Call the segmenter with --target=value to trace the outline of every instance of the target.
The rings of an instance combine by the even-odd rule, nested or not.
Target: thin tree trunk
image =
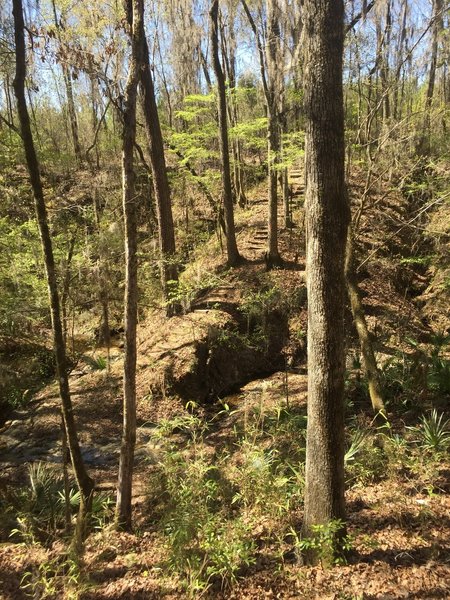
[[[306,199],[308,326],[308,412],[306,462],[306,479],[303,536],[314,537],[313,525],[326,525],[333,521],[345,519],[344,484],[344,310],[345,288],[344,263],[349,211],[345,182],[344,156],[345,152],[342,73],[344,7],[342,0],[304,0],[305,57],[306,169]],[[339,551],[341,526],[330,549],[330,556]],[[312,551],[305,559],[314,563],[318,560],[317,552]]]
[[[10,84],[10,78],[8,74],[6,74],[5,77],[5,85],[4,85],[6,101],[8,119],[11,124],[14,128],[15,125],[14,118],[14,113],[11,99]]]
[[[101,122],[98,117],[97,111],[96,92],[96,82],[94,74],[90,74],[89,77],[90,81],[91,101],[91,110],[93,139],[96,141],[98,134],[96,130],[100,128]],[[99,169],[100,167],[100,156],[99,149],[97,144],[95,144],[96,168]],[[88,151],[86,151],[85,155],[88,160]]]
[[[380,70],[380,78],[382,86],[381,92],[382,94],[382,120],[384,128],[388,127],[388,122],[391,115],[391,111],[389,89],[389,55],[392,25],[391,10],[391,1],[387,0],[386,5],[385,24],[385,28],[383,36],[382,52]]]
[[[282,174],[281,180],[283,201],[284,211],[284,228],[292,228],[291,209],[290,204],[289,181],[288,169],[284,167]]]
[[[268,142],[268,248],[267,261],[269,268],[280,265],[282,262],[278,249],[278,205],[277,182],[278,175],[277,168],[279,149],[279,135],[277,118],[269,107]]]
[[[123,394],[123,427],[119,467],[116,512],[116,527],[130,531],[132,522],[132,512],[131,508],[134,453],[136,437],[136,341],[137,319],[137,226],[134,160],[133,156],[136,131],[136,104],[139,73],[142,63],[143,46],[141,32],[143,25],[143,0],[126,0],[126,10],[131,23],[130,32],[132,50],[124,98],[122,152],[123,209],[125,225],[125,246],[126,280],[124,319],[125,336]]]
[[[69,242],[69,246],[65,266],[61,298],[61,308],[62,314],[63,332],[64,342],[67,348],[67,333],[68,329],[67,314],[67,304],[69,296],[70,289],[71,273],[71,266],[76,239],[75,233],[72,233],[72,236]]]
[[[278,248],[278,197],[277,190],[278,168],[280,157],[281,143],[280,118],[283,101],[283,81],[282,74],[283,66],[280,36],[280,8],[277,0],[267,0],[267,36],[266,51],[267,73],[267,94],[266,98],[268,122],[268,254],[267,259],[269,267],[277,266],[282,263]]]
[[[373,346],[368,329],[363,306],[361,300],[354,268],[354,243],[352,230],[349,226],[346,252],[345,271],[348,295],[350,300],[352,314],[360,342],[363,362],[363,366],[367,379],[369,389],[369,393],[373,410],[377,413],[386,411],[385,409],[379,375]]]
[[[51,316],[56,362],[56,368],[64,422],[71,459],[76,481],[81,494],[81,504],[75,540],[76,551],[81,551],[83,542],[86,532],[86,519],[92,502],[93,482],[86,470],[81,453],[74,418],[68,379],[66,353],[60,308],[58,288],[52,243],[49,228],[47,214],[39,168],[39,164],[34,145],[31,129],[25,94],[26,62],[22,0],[13,0],[13,7],[16,53],[16,73],[14,85],[22,136],[31,185],[33,193],[45,264],[51,311]]]
[[[227,261],[229,266],[236,266],[241,260],[236,241],[230,167],[227,118],[226,97],[225,81],[219,57],[218,30],[218,11],[219,5],[218,0],[212,0],[210,14],[212,28],[211,33],[212,55],[214,71],[216,76],[218,91],[218,108],[220,139],[220,146],[222,165],[223,200],[225,217],[226,229]]]
[[[223,60],[228,80],[229,94],[229,101],[227,104],[229,120],[230,124],[234,127],[238,124],[239,120],[238,115],[238,105],[236,95],[236,61],[235,50],[236,46],[235,27],[235,13],[232,9],[232,4],[229,4],[229,19],[228,36],[225,32],[224,24],[221,25],[221,33]],[[231,145],[233,157],[233,180],[235,192],[235,200],[239,206],[244,207],[247,203],[243,182],[241,152],[241,143],[239,139],[235,138]],[[230,40],[228,45],[227,38]]]

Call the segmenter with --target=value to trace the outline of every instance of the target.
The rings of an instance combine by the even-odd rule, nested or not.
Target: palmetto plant
[[[351,444],[345,454],[344,459],[345,465],[354,461],[356,456],[364,446],[367,438],[367,432],[361,429],[357,429],[353,432]]]
[[[447,451],[447,450],[450,445],[450,420],[446,419],[445,418],[443,413],[439,414],[434,408],[428,416],[424,415],[420,418],[420,424],[417,426],[409,428],[418,435],[418,441],[424,449],[438,453]]]

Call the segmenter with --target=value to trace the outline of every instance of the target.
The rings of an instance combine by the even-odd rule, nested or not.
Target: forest
[[[4,0],[0,6],[0,600],[279,599],[355,600],[450,599],[450,4],[445,0],[114,0],[93,5],[85,0]]]

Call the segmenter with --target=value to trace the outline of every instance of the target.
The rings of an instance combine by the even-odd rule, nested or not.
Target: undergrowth
[[[266,553],[277,569],[283,569],[287,557],[313,550],[325,566],[333,552],[332,541],[340,524],[332,522],[315,530],[309,539],[299,535],[303,497],[306,432],[306,415],[304,406],[289,405],[285,399],[273,403],[268,385],[263,384],[258,392],[251,394],[235,409],[224,403],[214,416],[207,418],[195,403],[190,403],[185,413],[174,418],[161,420],[153,434],[161,448],[160,459],[152,468],[147,488],[147,520],[167,549],[162,572],[181,582],[188,597],[197,597],[209,590],[229,588]],[[445,489],[444,471],[447,464],[450,444],[450,421],[437,409],[426,410],[407,427],[399,418],[368,421],[350,402],[348,406],[345,464],[347,488],[360,487],[385,479],[411,483],[418,493],[435,494]],[[38,463],[29,467],[29,486],[11,494],[9,503],[0,503],[2,516],[14,521],[13,536],[23,544],[48,548],[64,535],[69,501],[71,516],[75,514],[80,499],[72,484],[68,495],[64,495],[64,482],[58,467]],[[84,581],[81,573],[65,560],[55,561],[52,556],[39,567],[30,568],[23,579],[23,588],[34,598],[76,598],[75,591],[83,588]],[[113,498],[97,495],[94,501],[94,525],[102,530],[112,517]],[[350,548],[351,540],[346,536],[345,547]]]

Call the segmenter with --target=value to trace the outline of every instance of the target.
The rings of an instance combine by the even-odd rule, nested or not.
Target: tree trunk
[[[267,41],[266,50],[267,72],[267,89],[268,143],[268,250],[267,261],[269,267],[277,266],[282,263],[278,248],[278,197],[277,190],[278,166],[280,159],[281,142],[280,127],[280,107],[282,103],[283,90],[282,73],[283,68],[280,47],[280,11],[277,0],[267,0]]]
[[[228,5],[228,34],[225,30],[225,24],[221,24],[221,32],[223,60],[228,81],[229,91],[228,114],[230,124],[234,127],[238,124],[239,120],[238,113],[238,103],[236,95],[236,42],[235,27],[236,9],[231,1]],[[240,207],[246,206],[247,202],[243,184],[243,180],[241,150],[241,143],[239,139],[235,138],[231,145],[233,157],[233,180],[235,192],[235,200]]]
[[[236,241],[234,219],[233,198],[232,193],[228,135],[226,91],[225,86],[225,81],[219,58],[218,31],[218,0],[212,0],[210,12],[211,24],[211,33],[212,55],[214,71],[216,76],[218,92],[218,110],[220,137],[220,146],[222,165],[223,202],[224,208],[226,228],[227,261],[229,266],[236,266],[241,260]]]
[[[126,0],[126,10],[130,21],[131,55],[124,98],[123,121],[122,155],[123,209],[125,225],[125,255],[126,269],[125,280],[126,284],[125,295],[124,322],[125,334],[123,396],[123,425],[118,480],[116,512],[116,527],[130,531],[132,518],[131,510],[133,466],[136,435],[136,353],[137,305],[137,226],[134,160],[133,156],[136,132],[136,107],[137,91],[143,51],[143,41],[141,33],[143,25],[143,0]]]
[[[369,393],[373,409],[377,413],[386,411],[385,409],[379,375],[374,350],[368,329],[356,279],[354,267],[353,247],[354,243],[352,230],[350,226],[348,233],[345,266],[345,270],[347,289],[351,307],[352,314],[360,342],[363,362],[363,366],[367,379],[369,389]]]
[[[61,304],[62,320],[63,330],[63,336],[65,345],[67,348],[67,333],[68,329],[67,306],[70,292],[71,272],[71,265],[75,246],[76,236],[73,232],[69,244],[68,251],[64,267],[63,284],[62,283]]]
[[[155,194],[157,205],[161,262],[161,278],[164,298],[166,302],[168,317],[177,312],[177,307],[169,301],[169,281],[178,281],[178,270],[175,255],[176,248],[169,183],[167,173],[163,141],[158,112],[155,97],[154,86],[149,63],[149,52],[144,29],[144,23],[142,22],[140,33],[142,39],[143,49],[143,63],[140,73],[140,81],[142,92],[142,105],[145,121],[145,125],[149,146]]]
[[[89,76],[90,83],[91,107],[91,119],[93,138],[95,141],[97,137],[97,128],[99,128],[101,124],[101,120],[100,123],[97,112],[98,107],[97,106],[96,97],[98,93],[96,80],[94,75],[91,73]],[[97,144],[95,144],[96,168],[99,169],[100,167],[100,156],[99,149]],[[86,159],[88,159],[88,153],[86,150]]]
[[[293,226],[291,215],[290,197],[289,184],[289,172],[287,168],[284,168],[282,172],[281,181],[283,201],[284,213],[284,227],[287,229]]]
[[[278,205],[277,182],[278,176],[277,167],[279,148],[279,139],[278,122],[269,108],[268,139],[268,251],[267,258],[268,266],[271,267],[280,265],[282,261],[278,249]]]
[[[81,504],[76,537],[76,549],[80,551],[86,530],[86,517],[92,502],[93,483],[86,470],[82,457],[76,429],[70,392],[67,368],[66,350],[62,323],[55,265],[52,245],[38,161],[33,140],[25,94],[26,62],[22,0],[13,0],[13,8],[16,54],[16,74],[14,82],[14,89],[17,100],[17,105],[22,137],[34,200],[45,264],[51,311],[51,316],[56,362],[56,368],[64,422],[71,459],[76,481],[81,495]]]
[[[344,485],[344,309],[345,287],[344,263],[349,211],[344,175],[344,129],[342,71],[343,39],[343,0],[304,0],[305,57],[306,171],[307,286],[308,298],[308,409],[305,504],[303,534],[307,537],[314,536],[313,525],[323,525],[345,518]],[[339,552],[339,530],[330,553]],[[313,552],[305,558],[314,563],[319,557]]]

